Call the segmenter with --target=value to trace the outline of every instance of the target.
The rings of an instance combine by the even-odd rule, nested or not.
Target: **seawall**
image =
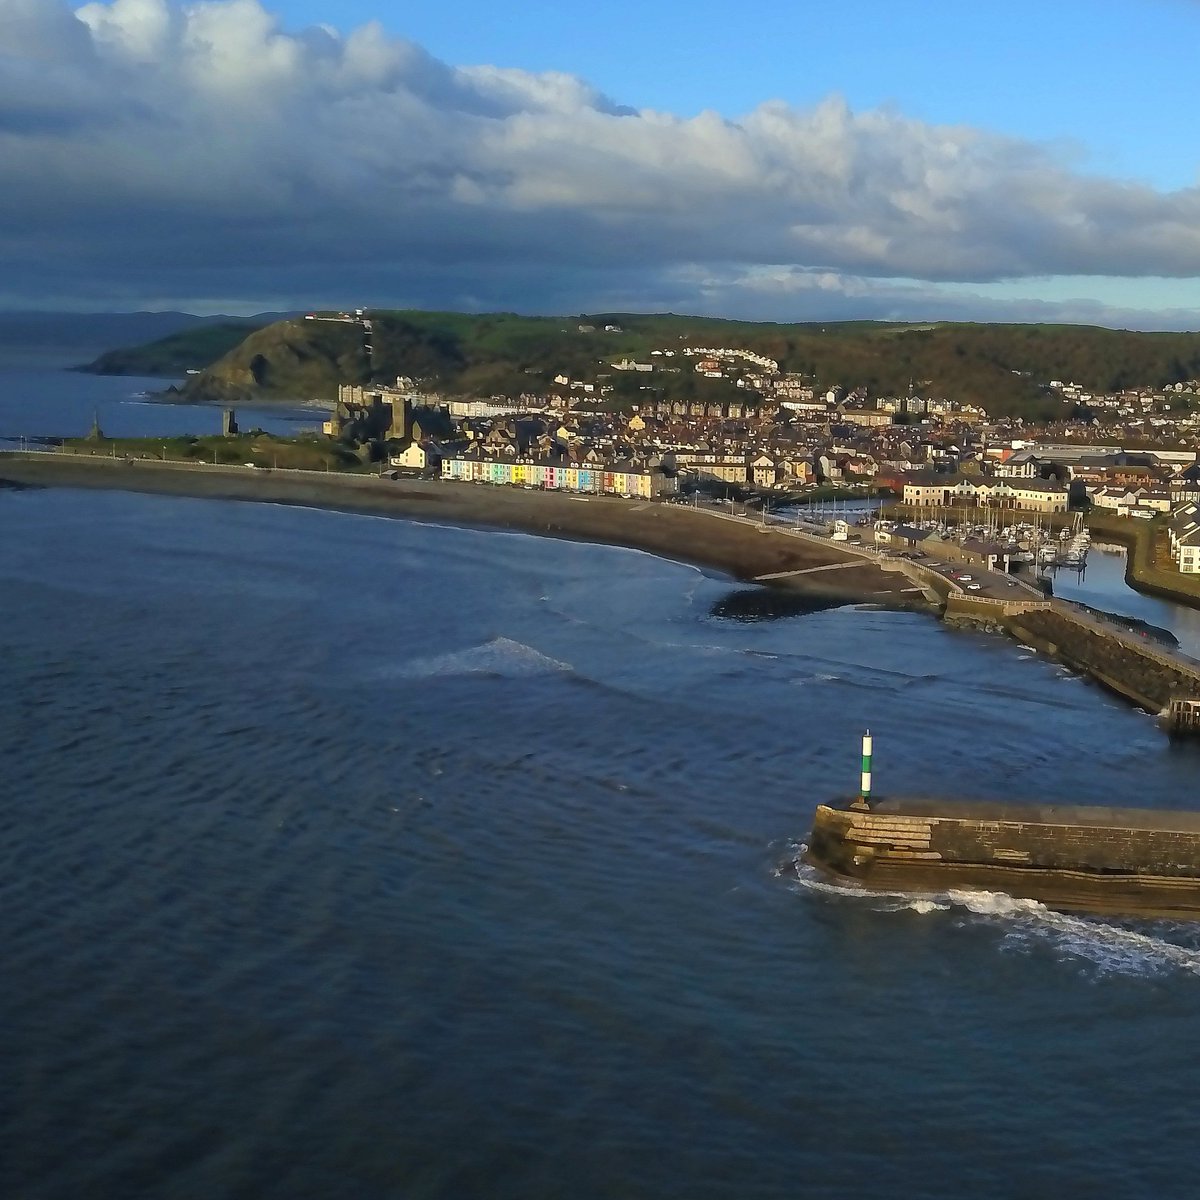
[[[818,805],[809,841],[808,860],[833,875],[878,890],[941,891],[962,887],[998,890],[1065,908],[1200,915],[1200,814],[1088,808],[884,799],[866,811]]]
[[[1200,669],[1193,667],[1183,658],[1114,630],[1106,629],[1099,623],[1056,602],[1041,609],[1031,609],[1008,618],[1006,624],[1011,634],[1019,640],[1083,673],[1147,711],[1156,714],[1163,711],[1174,696],[1200,696]]]

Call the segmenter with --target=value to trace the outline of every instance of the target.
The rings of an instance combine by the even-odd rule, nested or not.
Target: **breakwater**
[[[1102,621],[1056,602],[1041,608],[1027,610],[1007,618],[1006,624],[1012,636],[1088,675],[1149,712],[1160,713],[1174,698],[1200,696],[1200,665],[1181,655],[1171,653],[1145,639],[1105,626]]]
[[[886,799],[869,805],[858,801],[849,806],[817,806],[807,860],[836,877],[878,890],[943,892],[955,888],[993,890],[1071,910],[1200,916],[1200,814],[1191,812],[927,799]]]
[[[1009,601],[951,592],[943,608],[943,621],[1006,634],[1087,676],[1145,710],[1158,715],[1168,709],[1174,699],[1200,699],[1200,663],[1170,648],[1144,631],[1122,626],[1104,614],[1060,600],[1023,598]],[[1171,726],[1179,732],[1196,732],[1195,722],[1178,721]]]

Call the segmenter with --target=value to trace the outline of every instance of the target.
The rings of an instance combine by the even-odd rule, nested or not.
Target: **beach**
[[[867,558],[819,540],[707,509],[610,497],[569,495],[449,481],[229,467],[201,464],[42,455],[5,455],[0,463],[0,480],[35,486],[108,489],[209,499],[273,503],[450,524],[520,531],[542,536],[623,546],[717,571],[739,580],[802,593],[824,604],[875,603],[891,609],[928,608],[921,592],[903,573],[885,570]]]

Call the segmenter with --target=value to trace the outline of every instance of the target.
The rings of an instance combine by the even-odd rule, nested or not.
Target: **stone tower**
[[[391,422],[387,434],[389,440],[408,441],[412,438],[413,412],[412,400],[408,397],[393,397],[391,404]]]

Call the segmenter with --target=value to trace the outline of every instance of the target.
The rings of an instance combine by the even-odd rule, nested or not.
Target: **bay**
[[[1152,721],[1003,639],[949,633],[923,616],[847,608],[774,621],[736,622],[712,616],[731,585],[688,567],[617,549],[268,506],[60,490],[0,493],[4,788],[0,836],[0,948],[10,983],[0,993],[0,1050],[7,1068],[1,1190],[14,1196],[531,1197],[1017,1196],[1093,1190],[1120,1197],[1187,1194],[1194,1168],[1185,1128],[1200,1070],[1181,1049],[1199,1034],[1200,934],[1188,923],[1087,921],[993,895],[859,898],[832,891],[793,863],[816,802],[854,787],[860,730],[872,727],[881,789],[1172,806],[1191,804],[1197,754],[1168,746]]]

